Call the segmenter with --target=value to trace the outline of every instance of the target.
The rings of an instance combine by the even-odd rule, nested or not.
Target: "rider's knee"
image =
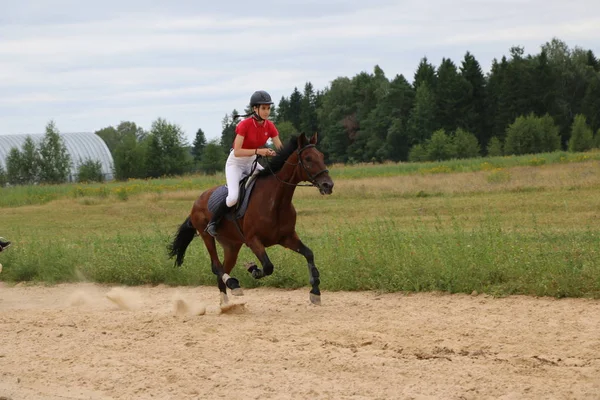
[[[230,199],[228,196],[226,199],[226,204],[228,207],[232,207],[236,205],[237,203],[237,195],[235,199]]]

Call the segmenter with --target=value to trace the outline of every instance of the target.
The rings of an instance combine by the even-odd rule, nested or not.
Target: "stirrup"
[[[211,235],[211,236],[216,237],[217,235],[217,224],[213,222],[209,222],[209,223],[205,229],[204,231]]]

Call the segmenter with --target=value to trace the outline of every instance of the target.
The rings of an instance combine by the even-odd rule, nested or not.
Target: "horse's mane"
[[[280,171],[283,167],[286,161],[293,152],[297,150],[298,146],[298,135],[293,135],[289,140],[277,154],[269,160],[265,166],[265,169],[259,172],[258,177],[268,176],[276,173]]]

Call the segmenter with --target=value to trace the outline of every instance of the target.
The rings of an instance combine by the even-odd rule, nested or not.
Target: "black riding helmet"
[[[275,104],[272,101],[271,96],[266,91],[260,90],[253,93],[250,100],[250,105],[251,107],[258,106],[263,104],[267,104],[271,105]]]
[[[260,90],[253,93],[250,99],[250,105],[251,109],[256,106],[257,107],[263,104],[267,104],[272,105],[274,104],[272,100],[270,95],[266,91]],[[260,122],[264,120],[253,110],[248,113],[244,115],[233,115],[233,118],[236,119],[242,117],[247,117],[251,116]]]

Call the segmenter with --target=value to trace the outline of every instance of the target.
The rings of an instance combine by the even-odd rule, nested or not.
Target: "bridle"
[[[304,186],[308,187],[313,186],[318,187],[316,180],[317,177],[324,173],[328,173],[330,171],[326,168],[313,175],[309,171],[304,164],[301,157],[302,152],[309,148],[316,147],[314,144],[309,144],[297,150],[296,151],[298,158],[298,163],[294,164],[291,163],[286,160],[285,163],[292,166],[297,167],[299,164],[304,170],[309,179],[307,180],[312,184],[301,184],[299,183],[295,184],[282,180],[274,173],[270,167],[269,162],[267,165],[269,169],[279,182],[292,186]]]

